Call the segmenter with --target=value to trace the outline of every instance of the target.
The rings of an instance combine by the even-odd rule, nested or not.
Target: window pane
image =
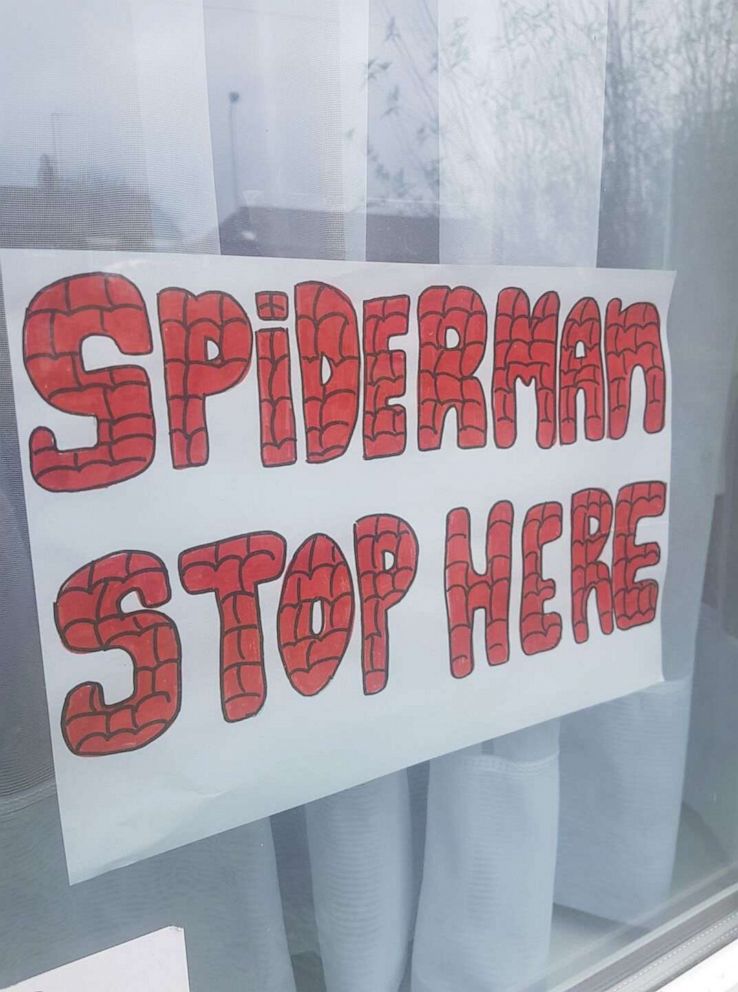
[[[0,987],[166,926],[184,927],[192,992],[557,992],[608,987],[638,970],[659,948],[726,923],[738,874],[738,734],[733,713],[738,695],[738,437],[735,262],[738,246],[738,14],[733,0],[403,0],[29,0],[0,6],[0,126],[0,247],[78,249],[83,270],[93,250],[424,263],[677,270],[669,320],[673,417],[669,560],[663,598],[663,682],[636,694],[494,739],[83,882],[69,885],[54,778],[21,469],[28,451],[17,435],[5,316],[0,327]],[[428,280],[449,280],[450,268],[428,269]]]

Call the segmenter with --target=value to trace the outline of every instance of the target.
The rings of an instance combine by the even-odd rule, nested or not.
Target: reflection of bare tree
[[[721,144],[734,136],[735,117],[738,98],[738,7],[733,0],[685,0],[678,6],[681,45],[675,47],[676,55],[681,54],[684,69],[683,83],[678,92],[677,108],[684,120],[701,120],[706,127],[706,136],[711,144]]]
[[[404,7],[393,13],[388,3],[384,43],[368,65],[367,78],[382,111],[369,152],[373,183],[387,198],[413,209],[434,210],[439,198],[439,172],[444,173],[443,206],[464,215],[487,209],[495,225],[495,203],[504,203],[504,231],[491,231],[492,238],[511,237],[511,231],[542,242],[566,236],[566,227],[582,230],[593,204],[585,192],[597,177],[599,146],[593,139],[593,117],[601,98],[602,3],[597,0],[538,0],[503,0],[488,7],[483,20],[459,16],[440,24],[426,0],[416,5],[425,19],[423,30],[408,25]],[[684,159],[701,147],[706,172],[725,159],[724,151],[735,139],[738,98],[738,4],[731,0],[609,0],[602,205],[601,263],[606,264],[663,264],[665,239],[671,238],[673,175],[684,173]]]
[[[383,36],[375,40],[376,50],[367,67],[367,82],[370,107],[373,118],[368,149],[368,160],[370,171],[370,190],[377,199],[392,201],[396,209],[405,209],[412,213],[435,212],[438,196],[437,19],[427,0],[418,0],[394,13],[394,5],[387,0],[383,5],[385,16]]]
[[[500,0],[489,28],[472,21],[454,20],[450,36],[441,35],[440,66],[445,81],[443,106],[445,135],[444,164],[449,212],[468,217],[480,212],[486,217],[491,245],[499,260],[558,260],[576,257],[583,232],[592,226],[599,170],[604,31],[600,0],[567,0],[563,3],[550,0]]]
[[[716,162],[724,163],[724,150],[735,141],[736,111],[738,104],[738,8],[733,0],[681,0],[674,4],[652,0],[611,0],[610,6],[603,175],[603,222],[601,260],[604,264],[663,264],[665,239],[671,236],[670,206],[674,173],[683,174],[687,159],[700,149],[701,171],[706,178]]]
[[[417,203],[438,203],[440,172],[443,185],[440,195],[447,215],[468,218],[484,216],[494,244],[507,243],[509,256],[518,253],[515,238],[544,245],[552,238],[566,239],[572,231],[580,231],[585,217],[591,218],[599,177],[604,28],[602,0],[500,0],[481,16],[446,16],[437,21],[426,2],[422,3],[428,25],[434,26],[421,46],[406,39],[404,21],[398,16],[388,16],[384,48],[369,64],[368,83],[383,95],[382,115],[394,122],[393,155],[403,166],[389,168],[385,148],[375,143],[369,151],[377,182],[385,184],[385,196]],[[593,194],[582,196],[582,188],[591,189]]]

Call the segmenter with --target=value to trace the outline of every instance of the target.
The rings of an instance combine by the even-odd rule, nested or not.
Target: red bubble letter
[[[619,630],[650,623],[655,617],[659,591],[658,581],[651,579],[636,581],[636,574],[640,569],[657,564],[660,559],[660,547],[655,541],[637,545],[635,539],[638,522],[645,517],[656,517],[663,514],[666,502],[666,485],[661,481],[635,483],[621,488],[618,494],[615,510],[615,529],[613,541],[613,580],[616,623]]]
[[[158,293],[158,308],[164,359],[172,464],[177,469],[207,464],[209,447],[205,410],[207,397],[226,391],[244,378],[250,365],[252,353],[252,331],[250,321],[238,302],[226,293],[213,291],[195,295],[178,288],[167,288]],[[209,344],[216,353],[209,355]]]
[[[452,675],[456,678],[466,677],[474,669],[473,642],[473,623],[475,611],[479,609],[485,612],[485,633],[487,660],[490,665],[505,663],[509,657],[509,635],[508,631],[512,546],[513,508],[509,501],[500,501],[493,506],[488,518],[486,540],[486,570],[482,574],[474,571],[471,548],[469,511],[465,508],[454,509],[447,516],[445,563],[445,585]]]
[[[234,722],[253,716],[262,709],[267,693],[263,651],[263,639],[257,585],[278,578],[284,569],[286,546],[284,538],[274,532],[257,532],[188,550],[180,555],[179,570],[183,587],[190,593],[214,592],[216,597],[221,621],[220,673],[222,710],[226,721]]]
[[[143,299],[135,285],[119,274],[92,273],[78,275],[57,281],[39,292],[26,310],[23,337],[25,367],[37,392],[56,409],[73,414],[97,418],[97,442],[93,447],[59,450],[54,433],[45,427],[36,428],[30,436],[30,461],[33,478],[42,488],[53,491],[74,492],[106,487],[142,473],[153,460],[155,449],[155,426],[148,375],[141,367],[124,365],[87,371],[81,358],[84,339],[94,336],[110,337],[124,354],[138,355],[151,353],[152,347],[151,333]]]
[[[543,605],[556,594],[556,582],[552,579],[544,579],[542,572],[543,546],[561,537],[562,529],[562,505],[556,502],[546,502],[530,508],[525,519],[522,532],[523,572],[520,621],[521,643],[524,652],[529,655],[553,649],[559,644],[562,631],[562,619],[558,612],[546,612]]]
[[[356,314],[349,298],[338,289],[322,282],[304,282],[295,287],[298,345],[299,349],[308,463],[320,463],[339,457],[347,449],[358,417],[360,349]]]
[[[260,329],[256,335],[257,367],[260,403],[261,443],[261,456],[263,465],[268,467],[294,463],[297,457],[295,420],[291,388],[289,338],[286,328]]]
[[[277,629],[280,652],[285,670],[292,685],[301,695],[312,696],[321,691],[332,679],[348,646],[352,630],[354,611],[354,593],[349,567],[339,546],[329,536],[318,534],[307,539],[298,549],[287,568],[280,600]],[[320,629],[314,629],[314,608],[318,603],[321,616]]]
[[[535,381],[537,407],[537,444],[543,448],[552,447],[556,436],[556,347],[559,311],[559,296],[554,292],[547,292],[536,302],[531,316],[528,295],[520,288],[506,288],[499,293],[495,326],[493,401],[495,441],[498,447],[507,448],[513,445],[517,436],[517,420],[516,385],[519,380],[528,385]]]
[[[407,334],[410,301],[407,295],[366,300],[364,304],[363,340],[365,361],[364,378],[364,404],[363,427],[365,458],[369,459],[402,454],[406,445],[406,412],[404,407],[390,402],[393,398],[403,396],[406,388],[406,357],[403,351],[389,349],[390,338]]]
[[[559,409],[560,421],[560,439],[562,444],[574,443],[577,438],[577,401],[579,390],[583,392],[585,401],[584,428],[585,437],[590,440],[601,440],[604,436],[605,425],[604,414],[605,410],[604,379],[601,349],[601,324],[599,307],[593,298],[583,298],[572,308],[564,325],[561,344],[560,391]]]
[[[487,420],[485,400],[481,384],[474,374],[482,361],[487,341],[487,313],[481,298],[474,290],[464,287],[433,286],[423,291],[418,299],[419,345],[418,401],[418,443],[421,450],[438,449],[441,443],[445,418],[450,409],[456,409],[458,448],[473,448],[485,446],[487,438]],[[449,342],[449,332],[455,337],[455,343]]]
[[[121,610],[121,601],[129,592],[136,591],[146,607],[161,606],[170,599],[170,588],[166,568],[159,558],[144,552],[124,551],[108,555],[81,568],[62,584],[54,609],[56,625],[63,643],[71,652],[82,653],[119,649],[126,652],[133,662],[133,693],[121,702],[106,704],[101,684],[92,682],[80,684],[67,694],[61,717],[62,734],[69,749],[76,755],[87,756],[121,753],[141,748],[163,734],[174,721],[180,709],[181,684],[180,645],[177,629],[173,621],[163,613],[147,610],[126,613]]]
[[[362,646],[362,664],[364,691],[367,695],[377,693],[385,688],[388,676],[389,637],[387,616],[390,608],[402,600],[415,578],[418,560],[418,542],[412,528],[401,518],[384,513],[362,517],[355,525],[355,552],[361,604]],[[384,557],[389,554],[393,562],[388,568]]]
[[[622,437],[626,431],[630,413],[632,371],[639,366],[643,371],[646,395],[643,424],[644,430],[649,433],[657,433],[664,428],[666,397],[666,375],[660,333],[660,319],[656,307],[650,303],[635,303],[623,309],[620,299],[613,299],[608,304],[606,314],[605,346],[609,405],[609,437],[616,439]]]
[[[613,599],[610,569],[599,559],[609,536],[613,514],[611,498],[604,490],[596,488],[581,490],[573,495],[571,505],[571,561],[572,623],[575,640],[579,643],[588,640],[589,632],[587,609],[590,593],[594,591],[602,631],[609,635],[613,629]]]

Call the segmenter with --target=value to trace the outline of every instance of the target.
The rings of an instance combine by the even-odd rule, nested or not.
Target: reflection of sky
[[[341,63],[358,62],[366,45],[366,29],[361,17],[362,0],[210,0],[205,0],[206,45],[209,75],[210,113],[219,201],[231,207],[237,194],[250,205],[321,209],[332,209],[343,204],[342,159],[349,132],[361,122],[342,118],[341,89]],[[348,17],[357,30],[341,31],[340,17]],[[229,92],[239,94],[238,104],[229,104]]]
[[[339,209],[347,198],[347,147],[366,143],[366,120],[374,158],[365,169],[360,156],[353,155],[356,189],[368,180],[369,199],[388,201],[405,195],[432,202],[438,197],[432,166],[440,151],[440,186],[445,209],[478,214],[499,203],[511,209],[521,192],[525,171],[540,178],[544,164],[559,198],[569,196],[572,181],[595,209],[599,183],[606,0],[313,0],[27,0],[22,4],[1,0],[6,9],[0,41],[0,89],[6,97],[0,106],[0,184],[35,185],[41,154],[54,155],[63,177],[90,182],[104,177],[147,190],[189,238],[200,237],[215,226],[215,185],[222,217],[238,203],[312,209]],[[638,34],[646,54],[656,27],[662,39],[664,0],[641,0],[632,6],[640,19]],[[346,102],[344,65],[366,63],[368,32],[372,65],[387,65],[369,84],[353,83],[357,98]],[[673,56],[660,71],[660,93],[666,94],[679,74],[679,62]],[[685,7],[678,4],[668,41],[674,51]],[[464,18],[465,51],[453,48],[454,26]],[[434,47],[440,29],[440,71],[434,69]],[[427,133],[437,126],[440,107],[440,141]],[[508,229],[512,225],[500,214],[498,226]]]
[[[484,0],[440,0],[442,45],[440,59],[441,181],[443,258],[516,264],[594,264],[596,259],[604,114],[607,0],[518,0],[494,5],[495,17]]]
[[[0,147],[0,181],[4,184],[34,184],[40,153],[54,154],[54,128],[60,163],[73,174],[85,176],[92,168],[111,177],[140,177],[143,168],[137,106],[137,85],[132,53],[131,23],[125,4],[93,2],[51,3],[46,0],[27,0],[21,5],[5,0],[6,12],[3,16],[0,67],[0,88],[5,97],[0,108],[0,125],[3,137]]]
[[[62,174],[79,180],[116,179],[146,189],[188,234],[200,235],[213,225],[210,137],[221,216],[231,213],[237,200],[254,205],[331,209],[343,203],[342,160],[352,131],[362,137],[362,122],[341,116],[340,62],[360,57],[366,29],[357,13],[363,6],[371,23],[371,57],[390,66],[353,105],[354,118],[363,108],[370,118],[370,141],[377,161],[368,168],[369,195],[378,199],[402,198],[405,181],[414,197],[432,201],[438,196],[433,181],[422,174],[438,155],[437,139],[427,133],[437,125],[438,74],[433,71],[437,0],[259,0],[204,0],[205,48],[208,77],[208,105],[197,99],[197,67],[203,60],[200,0],[111,2],[107,0],[30,0],[5,18],[0,48],[0,88],[13,96],[0,107],[0,184],[35,184],[41,153],[56,156]],[[497,33],[493,4],[441,2],[441,18],[469,14],[477,44],[470,67],[477,70],[486,59],[488,77],[500,62],[489,59],[490,38]],[[498,137],[487,113],[476,128],[477,164],[489,177],[498,166]],[[443,173],[459,189],[470,182],[466,163],[455,155],[454,121],[446,120]],[[440,73],[442,111],[448,105],[448,74]],[[356,17],[356,32],[340,32],[340,17]],[[479,114],[472,91],[465,95],[465,111]],[[393,176],[388,184],[377,177],[377,164]],[[229,93],[240,94],[237,104],[229,103]],[[345,49],[354,37],[356,54]],[[564,0],[567,10],[578,0]],[[392,103],[397,90],[399,109]]]
[[[360,120],[344,125],[341,115],[341,62],[352,58],[346,48],[356,45],[355,63],[365,62],[366,24],[362,19],[363,0],[205,0],[184,0],[30,0],[4,17],[0,49],[0,88],[11,96],[0,109],[0,184],[35,185],[41,154],[53,156],[63,177],[77,181],[117,180],[148,190],[186,232],[197,236],[213,226],[213,160],[222,213],[231,213],[237,192],[242,202],[329,209],[342,201],[341,159],[347,131],[362,132]],[[339,4],[348,23],[340,33]],[[229,93],[239,93],[239,102],[231,108]]]
[[[215,218],[200,12],[196,0],[173,3],[162,0],[133,0],[129,3],[106,0],[28,0],[19,6],[3,0],[7,7],[0,39],[0,89],[6,97],[0,107],[0,185],[35,185],[41,154],[55,157],[62,178],[76,182],[115,181],[148,191],[161,209],[165,210],[188,237],[201,236],[214,228]]]

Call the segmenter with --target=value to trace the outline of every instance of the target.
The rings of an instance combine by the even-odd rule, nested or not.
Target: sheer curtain
[[[722,29],[726,53],[722,64],[691,62],[689,79],[698,74],[711,84],[709,102],[703,87],[694,125],[677,134],[678,164],[674,178],[676,210],[672,223],[674,265],[689,258],[692,293],[684,291],[685,316],[706,332],[705,342],[694,357],[704,363],[710,353],[722,348],[725,360],[717,380],[704,376],[711,384],[691,400],[690,419],[715,413],[715,407],[723,402],[729,383],[720,472],[715,473],[717,431],[709,440],[703,455],[710,460],[711,477],[718,474],[716,508],[712,526],[711,553],[703,598],[694,677],[693,701],[684,800],[703,817],[715,834],[728,864],[738,857],[738,796],[734,787],[738,742],[729,702],[735,699],[738,622],[736,569],[738,437],[736,433],[736,299],[738,292],[733,276],[738,237],[738,206],[734,192],[738,178],[738,53],[735,41],[738,25],[734,8],[731,29]],[[718,32],[717,19],[723,11],[719,4],[712,13],[711,31]],[[702,536],[709,525],[702,512],[698,518]],[[690,624],[696,624],[695,603],[690,603]],[[713,384],[719,384],[720,396],[711,396]],[[681,100],[690,99],[688,90]]]
[[[184,250],[218,250],[218,232],[208,114],[201,6],[193,2],[109,3],[104,0],[82,0],[56,5],[33,0],[19,10],[4,12],[0,85],[11,98],[2,102],[3,147],[0,156],[0,203],[3,244],[37,247],[97,247]],[[292,992],[295,986],[286,942],[270,826],[263,821],[72,887],[68,883],[53,781],[7,352],[6,335],[2,336],[0,503],[0,627],[2,631],[0,753],[0,986],[164,926],[178,924],[186,929],[193,989]]]
[[[635,2],[611,4],[600,265],[673,267],[677,272],[669,328],[674,387],[670,559],[663,599],[664,685],[568,719],[562,733],[562,816],[556,898],[575,907],[631,923],[648,923],[669,898],[682,798],[697,624],[730,378],[735,328],[733,290],[726,270],[736,245],[722,212],[731,210],[723,169],[733,169],[731,152],[736,90],[735,11],[720,2],[707,4],[698,12],[691,6]]]
[[[601,0],[555,4],[540,0],[519,3],[441,2],[439,11],[440,209],[440,261],[510,264],[596,265],[604,102],[606,7]],[[459,988],[492,992],[522,988],[544,974],[549,945],[559,818],[559,724],[555,721],[431,762],[426,851],[413,962],[413,992],[449,992]]]
[[[206,28],[215,165],[224,252],[364,259],[367,254],[367,148],[368,108],[367,71],[372,40],[370,4],[353,0],[227,3],[206,0]],[[408,781],[403,772],[310,804],[303,810],[274,818],[287,922],[299,976],[309,980],[311,956],[319,949],[327,989],[367,991],[399,987],[405,969],[411,926],[413,884]],[[242,59],[246,49],[254,51],[254,60]]]

